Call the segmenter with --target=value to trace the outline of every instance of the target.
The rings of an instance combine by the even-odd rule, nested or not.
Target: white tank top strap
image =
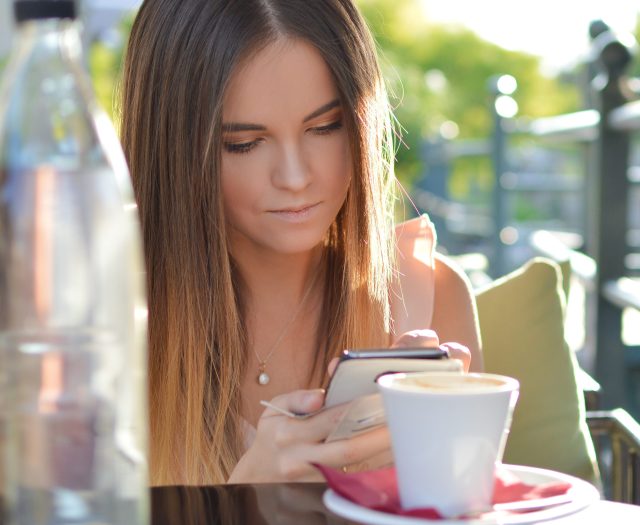
[[[399,224],[395,228],[396,243],[397,273],[392,284],[390,297],[392,321],[392,338],[396,338],[407,331],[430,328],[432,323],[435,292],[435,256],[436,238],[435,229],[427,214],[426,214]]]

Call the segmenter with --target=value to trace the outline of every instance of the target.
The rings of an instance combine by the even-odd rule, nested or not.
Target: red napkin
[[[370,509],[400,515],[431,519],[445,519],[435,508],[423,508],[406,510],[402,509],[397,488],[396,473],[394,467],[362,472],[348,473],[318,464],[313,465],[321,471],[330,488],[343,497],[357,504]],[[520,481],[518,477],[505,469],[497,468],[495,481],[493,503],[495,504],[543,498],[565,494],[571,487],[571,483],[559,482],[538,485],[529,485]]]

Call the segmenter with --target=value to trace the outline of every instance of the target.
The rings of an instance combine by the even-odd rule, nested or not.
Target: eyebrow
[[[265,131],[266,127],[260,124],[248,123],[241,123],[231,122],[222,124],[222,131],[230,133],[234,132],[253,131]],[[339,106],[340,106],[340,101],[336,99],[323,105],[308,115],[303,120],[305,123]]]
[[[222,128],[223,132],[231,132],[254,131],[265,131],[266,127],[261,125],[249,123],[236,123],[232,122],[230,123],[223,123]]]
[[[323,114],[340,105],[340,101],[337,99],[335,99],[330,102],[325,104],[314,111],[308,115],[304,118],[303,122],[307,122]]]

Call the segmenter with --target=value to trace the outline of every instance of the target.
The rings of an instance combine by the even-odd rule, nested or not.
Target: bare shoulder
[[[435,256],[435,272],[436,282],[440,282],[443,284],[461,288],[468,292],[471,292],[471,287],[465,273],[464,272],[461,267],[450,258],[436,251]]]
[[[434,273],[435,279],[435,302],[436,312],[451,314],[459,313],[463,310],[472,309],[475,316],[475,300],[473,291],[470,283],[466,275],[460,266],[446,256],[436,252]]]
[[[437,332],[441,342],[453,341],[468,346],[472,356],[471,371],[477,371],[482,369],[482,358],[475,297],[469,281],[461,268],[450,259],[442,254],[436,253],[435,260],[435,286],[434,309],[432,328]]]

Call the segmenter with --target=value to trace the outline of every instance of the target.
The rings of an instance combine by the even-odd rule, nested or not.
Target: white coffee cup
[[[433,507],[446,517],[450,517],[490,509],[493,495],[495,465],[501,461],[519,389],[518,381],[510,377],[483,373],[459,374],[448,372],[419,372],[385,375],[378,378],[378,386],[383,398],[386,418],[390,430],[401,504],[404,509]]]

